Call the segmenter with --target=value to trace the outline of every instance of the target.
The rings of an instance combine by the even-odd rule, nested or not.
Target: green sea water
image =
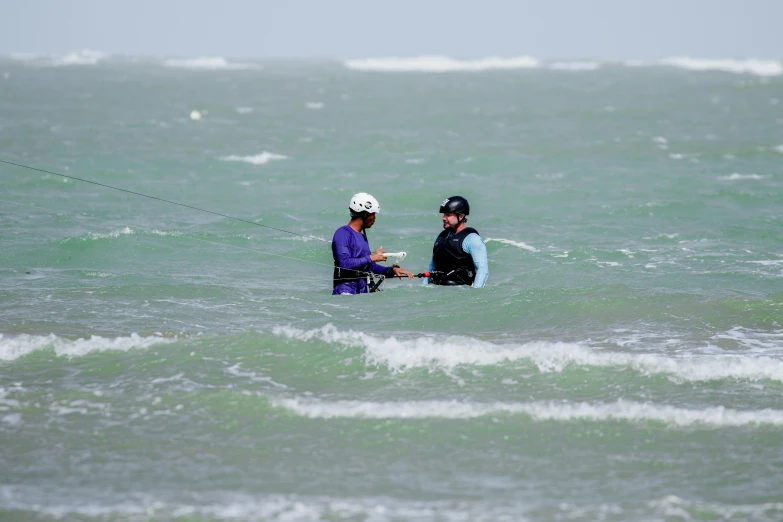
[[[338,62],[275,62],[197,70],[154,61],[110,59],[95,64],[57,67],[7,57],[0,60],[0,159],[93,181],[253,221],[262,227],[52,174],[0,163],[0,520],[27,520],[526,521],[780,521],[783,509],[783,79],[775,76],[605,64],[595,70],[528,69],[449,73],[356,71]],[[380,294],[332,297],[330,236],[347,221],[350,196],[362,190],[378,198],[382,210],[368,234],[371,246],[409,253],[402,265],[416,273],[426,269],[440,224],[438,206],[448,195],[464,195],[471,203],[470,221],[487,243],[490,275],[486,289],[422,287],[418,281],[386,281]]]

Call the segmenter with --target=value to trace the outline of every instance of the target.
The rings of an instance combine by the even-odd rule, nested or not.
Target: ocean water
[[[255,222],[262,227],[39,171],[0,164],[0,519],[5,520],[518,521],[780,521],[783,516],[783,81],[780,62],[674,59],[643,63],[545,62],[526,57],[465,62],[444,58],[239,63],[219,57],[169,60],[114,58],[91,51],[57,57],[17,55],[0,59],[0,159],[135,191]],[[471,202],[470,225],[479,230],[488,247],[490,275],[486,289],[421,287],[418,281],[388,281],[377,295],[332,297],[330,235],[348,220],[347,201],[359,190],[374,194],[383,209],[369,235],[372,248],[409,252],[402,266],[416,272],[426,269],[444,197],[460,194]]]

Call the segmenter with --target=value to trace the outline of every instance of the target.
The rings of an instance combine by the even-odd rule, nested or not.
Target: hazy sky
[[[562,58],[647,59],[681,55],[708,58],[783,58],[783,0],[392,0],[388,1],[358,0],[0,0],[0,53],[18,52],[61,53],[82,49],[129,55],[256,57],[367,57],[439,54],[460,58],[528,55],[542,59]]]

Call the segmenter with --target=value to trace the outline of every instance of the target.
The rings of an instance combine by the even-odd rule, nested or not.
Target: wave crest
[[[507,239],[501,238],[488,238],[483,242],[488,243],[493,241],[505,244],[510,245],[515,247],[533,252],[538,252],[539,250],[523,242],[519,242]]]
[[[82,356],[93,352],[112,351],[128,351],[134,349],[146,349],[155,344],[165,344],[175,342],[176,339],[160,337],[156,335],[150,336],[142,336],[134,333],[126,337],[107,338],[94,335],[89,338],[82,338],[74,340],[64,339],[52,334],[46,336],[25,334],[15,335],[0,334],[0,360],[12,361],[37,351],[48,349],[53,349],[56,355],[69,357]]]
[[[326,401],[311,399],[290,398],[286,399],[270,399],[271,404],[309,418],[420,419],[467,419],[500,414],[523,414],[539,421],[608,421],[657,422],[680,427],[699,425],[718,427],[734,427],[754,425],[783,426],[783,410],[770,410],[742,411],[720,407],[710,407],[703,409],[687,409],[670,406],[619,400],[613,403],[536,402],[520,403],[499,402],[489,403],[450,401],[410,401],[398,402],[342,401]]]
[[[731,181],[740,180],[761,180],[766,178],[767,176],[756,174],[747,174],[733,173],[730,175],[724,176],[720,176],[716,179],[723,180]]]
[[[224,57],[216,56],[211,57],[201,57],[190,59],[167,59],[163,63],[166,67],[194,70],[254,70],[262,68],[259,64],[252,63],[232,62],[227,61]]]
[[[265,151],[257,155],[241,156],[234,155],[226,156],[219,158],[223,161],[235,161],[249,163],[255,165],[262,165],[274,160],[283,160],[289,158],[286,156]]]
[[[574,62],[554,62],[547,64],[547,68],[554,70],[571,71],[591,71],[599,69],[601,66],[601,62],[591,61],[576,61]]]
[[[388,497],[353,495],[349,497],[234,493],[216,492],[206,493],[188,502],[174,500],[161,493],[135,495],[132,500],[120,497],[116,499],[94,499],[80,502],[76,498],[64,503],[41,501],[39,490],[15,485],[2,485],[0,489],[0,497],[5,500],[4,508],[24,511],[28,518],[38,519],[44,516],[57,519],[144,520],[236,520],[274,522],[356,520],[383,522],[403,520],[475,521],[498,520],[552,520],[552,507],[545,502],[537,504],[526,500],[514,499],[499,502],[495,499],[427,500],[405,500]],[[557,507],[560,520],[677,520],[688,519],[778,521],[783,510],[783,501],[752,504],[720,504],[688,500],[669,495],[642,502],[578,504],[560,503]],[[620,518],[606,514],[621,514]]]
[[[12,53],[8,56],[13,60],[22,61],[33,65],[48,66],[54,66],[95,65],[104,60],[109,58],[110,54],[99,51],[84,49],[83,50],[71,52],[64,55],[46,55],[30,53]]]
[[[742,60],[738,59],[702,59],[687,57],[672,57],[664,59],[650,61],[638,60],[627,60],[622,64],[629,67],[646,67],[667,66],[692,71],[708,71],[727,72],[737,74],[751,74],[759,76],[778,76],[783,74],[783,65],[780,61],[771,60],[749,59]]]
[[[427,72],[434,73],[472,71],[530,69],[540,68],[558,71],[592,71],[614,63],[603,61],[558,61],[544,62],[529,56],[521,56],[508,58],[498,57],[490,57],[474,60],[461,60],[445,56],[428,55],[412,57],[385,57],[344,60],[343,65],[349,69],[368,72]],[[783,64],[777,60],[747,59],[703,59],[688,57],[671,57],[658,60],[625,60],[618,65],[629,67],[673,67],[690,71],[713,71],[769,77],[783,75]]]
[[[460,366],[493,366],[519,361],[528,361],[537,367],[540,372],[560,372],[569,367],[593,367],[628,368],[646,375],[666,374],[687,381],[705,381],[723,379],[740,379],[754,381],[765,379],[783,382],[783,360],[766,356],[728,355],[681,358],[652,354],[599,350],[573,343],[532,342],[523,344],[496,344],[462,336],[418,337],[410,339],[382,338],[355,331],[342,332],[329,324],[319,329],[305,331],[291,327],[276,327],[271,331],[276,335],[304,341],[317,340],[333,344],[363,348],[366,364],[373,366],[386,366],[392,371],[398,372],[417,368],[436,369],[451,371]]]
[[[443,56],[431,56],[374,58],[347,60],[343,62],[344,66],[350,69],[360,71],[403,72],[446,72],[500,70],[523,69],[539,67],[540,63],[537,59],[527,56],[522,56],[511,58],[492,57],[476,60],[459,60]]]

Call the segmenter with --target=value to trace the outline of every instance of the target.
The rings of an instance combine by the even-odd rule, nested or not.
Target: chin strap
[[[456,225],[448,228],[452,233],[456,233],[457,227],[458,229],[460,225],[465,222],[464,217],[464,215],[460,214],[458,214],[458,220]]]
[[[369,215],[369,212],[365,211],[361,212],[362,218],[362,225],[363,231],[361,232],[365,235],[365,239],[366,239],[366,235],[365,230],[366,229],[367,219]]]

